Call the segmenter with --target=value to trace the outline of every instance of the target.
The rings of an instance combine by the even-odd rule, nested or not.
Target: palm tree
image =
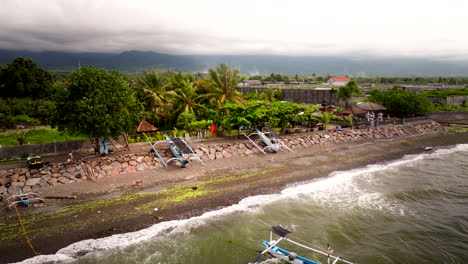
[[[242,104],[243,100],[241,93],[236,90],[237,83],[241,81],[244,78],[238,77],[239,69],[231,69],[225,64],[221,64],[217,67],[216,71],[212,69],[209,69],[209,73],[210,77],[209,81],[211,90],[207,95],[210,99],[213,104],[215,104],[217,109],[218,109],[223,105],[227,103],[235,103]]]
[[[205,96],[201,95],[197,93],[197,89],[194,85],[194,83],[189,80],[184,80],[179,83],[183,86],[176,89],[173,97],[174,99],[174,114],[187,113],[192,114],[196,117],[199,116],[201,111],[206,109],[202,102]]]
[[[171,102],[171,98],[175,95],[175,91],[169,89],[171,85],[171,81],[167,73],[160,73],[152,71],[146,71],[143,76],[137,79],[139,92],[140,96],[144,98],[144,101],[146,101],[152,109],[156,117],[157,117],[162,121],[167,117],[170,109]]]

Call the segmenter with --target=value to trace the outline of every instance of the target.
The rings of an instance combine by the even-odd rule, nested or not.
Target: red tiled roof
[[[156,131],[157,129],[156,127],[147,122],[148,121],[142,120],[144,121],[141,121],[137,128],[137,132],[143,132]]]
[[[350,81],[350,79],[348,77],[334,76],[330,78],[334,81]]]

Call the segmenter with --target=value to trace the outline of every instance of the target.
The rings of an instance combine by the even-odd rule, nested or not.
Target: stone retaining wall
[[[90,180],[97,182],[101,179],[127,173],[131,173],[159,167],[163,167],[159,159],[154,157],[150,152],[142,154],[125,154],[109,156],[72,164],[60,163],[51,164],[39,169],[18,168],[5,170],[0,170],[0,197],[19,193],[17,189],[22,188],[23,192],[35,191],[39,188]],[[313,145],[346,142],[362,139],[373,139],[398,137],[444,131],[444,127],[433,121],[397,126],[391,126],[376,128],[371,130],[365,129],[346,130],[341,132],[331,131],[323,131],[284,136],[284,144],[293,149],[308,147]],[[236,142],[217,144],[193,144],[193,149],[202,160],[216,160],[238,156],[249,156],[261,153],[252,143],[246,140]],[[167,151],[162,150],[160,154],[167,159],[169,155]]]

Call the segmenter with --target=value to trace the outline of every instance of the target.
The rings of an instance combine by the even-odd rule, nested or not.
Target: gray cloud
[[[463,25],[457,15],[466,5],[463,1],[449,0],[446,7],[434,0],[408,2],[403,0],[388,2],[383,10],[370,0],[358,0],[354,2],[336,0],[325,3],[298,0],[295,5],[279,2],[259,0],[254,2],[245,0],[223,5],[213,0],[187,1],[165,1],[81,0],[77,1],[55,0],[42,1],[36,0],[3,0],[0,4],[0,49],[48,50],[82,52],[121,52],[127,50],[147,50],[176,54],[270,54],[293,55],[344,55],[358,58],[364,56],[387,57],[395,56],[426,57],[445,59],[468,59],[468,37],[457,33],[462,32]],[[404,10],[405,17],[398,17],[400,10]],[[425,7],[424,13],[419,9],[422,2]],[[429,19],[436,13],[437,21]]]

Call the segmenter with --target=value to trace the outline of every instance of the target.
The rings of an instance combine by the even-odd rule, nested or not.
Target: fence
[[[32,156],[42,154],[49,154],[53,153],[55,154],[62,153],[66,153],[70,151],[75,151],[81,149],[88,148],[92,147],[89,141],[85,140],[79,140],[75,141],[57,142],[52,143],[36,144],[31,144],[19,146],[5,147],[0,147],[0,158],[16,158],[20,157],[24,155]]]

